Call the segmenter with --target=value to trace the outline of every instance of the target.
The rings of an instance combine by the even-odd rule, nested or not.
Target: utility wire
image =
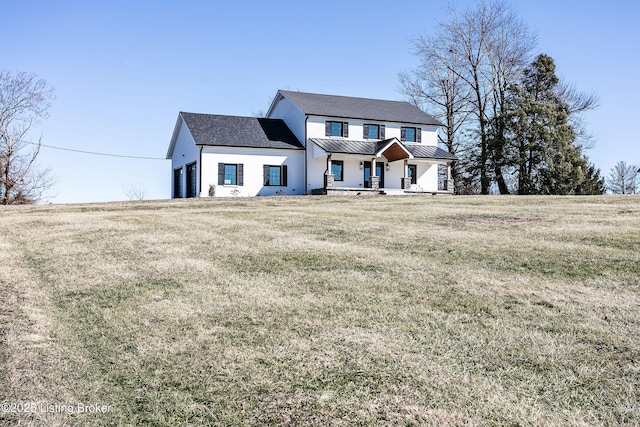
[[[85,154],[105,156],[111,157],[126,158],[136,159],[151,160],[167,160],[164,158],[151,157],[141,156],[136,156],[115,154],[95,152],[68,148],[54,146],[26,141],[21,141],[24,143],[34,145],[38,145],[43,147],[61,150],[66,151],[75,152]]]

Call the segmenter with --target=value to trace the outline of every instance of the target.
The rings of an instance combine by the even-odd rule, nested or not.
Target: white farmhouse
[[[227,116],[180,112],[167,154],[172,161],[172,197],[240,196],[323,194],[409,194],[451,192],[454,186],[449,177],[450,162],[456,157],[437,147],[437,128],[442,125],[434,118],[407,102],[368,99],[279,90],[265,118]]]

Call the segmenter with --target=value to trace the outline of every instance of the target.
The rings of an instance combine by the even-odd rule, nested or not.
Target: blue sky
[[[271,97],[280,89],[397,100],[401,100],[396,74],[416,67],[419,60],[410,53],[409,37],[432,30],[437,22],[446,18],[445,8],[451,4],[462,10],[474,1],[286,1],[82,1],[0,0],[2,53],[0,57],[0,69],[33,72],[49,82],[57,93],[48,117],[31,136],[36,141],[41,134],[43,144],[78,150],[134,156],[164,158],[179,111],[237,115],[248,115],[267,110]],[[640,92],[638,81],[640,32],[640,3],[628,0],[614,2],[541,0],[510,2],[524,22],[539,34],[538,52],[554,57],[559,75],[582,91],[595,91],[600,97],[602,106],[587,115],[588,129],[595,135],[596,147],[587,154],[605,176],[618,160],[640,164],[640,150],[635,130]],[[42,147],[39,165],[51,168],[58,181],[46,201],[57,203],[126,200],[124,188],[136,185],[145,189],[147,199],[169,198],[171,169],[169,160],[142,160],[84,154]]]

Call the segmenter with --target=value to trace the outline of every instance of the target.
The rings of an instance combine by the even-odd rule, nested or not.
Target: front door
[[[379,188],[384,188],[384,170],[385,170],[383,162],[376,162],[376,174],[379,178]],[[364,165],[364,188],[369,188],[370,187],[369,183],[369,179],[371,175],[371,162],[365,160]]]

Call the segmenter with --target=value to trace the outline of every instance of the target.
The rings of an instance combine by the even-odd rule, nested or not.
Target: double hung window
[[[349,127],[348,122],[334,121],[325,121],[325,136],[349,137],[348,129]]]
[[[385,125],[371,124],[363,124],[363,135],[364,139],[385,139]]]
[[[232,185],[243,186],[243,164],[236,164],[218,163],[218,185]]]
[[[422,129],[414,127],[401,127],[401,141],[412,142],[421,142],[421,134]]]
[[[263,182],[265,186],[287,186],[287,165],[263,165]]]

